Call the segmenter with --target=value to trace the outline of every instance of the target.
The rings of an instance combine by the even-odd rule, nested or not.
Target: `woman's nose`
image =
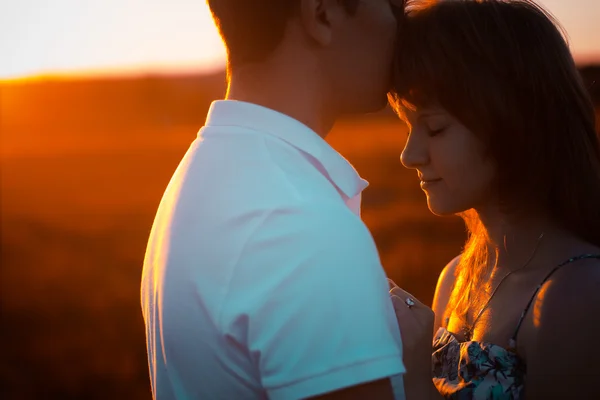
[[[405,167],[411,169],[415,169],[429,163],[429,157],[427,145],[426,141],[422,140],[417,135],[413,133],[409,137],[401,154],[400,160]]]

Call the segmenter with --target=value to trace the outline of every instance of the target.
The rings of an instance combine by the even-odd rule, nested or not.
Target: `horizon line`
[[[35,73],[12,74],[0,75],[0,83],[15,83],[31,81],[58,80],[77,80],[100,79],[132,79],[146,77],[203,75],[211,75],[227,71],[225,62],[211,65],[176,67],[145,67],[141,66],[118,68],[98,68],[67,70],[52,70]]]
[[[154,77],[178,77],[200,75],[214,75],[226,72],[226,65],[224,63],[208,66],[175,68],[171,67],[167,68],[125,68],[99,69],[63,70],[50,71],[31,74],[17,74],[10,76],[0,76],[0,84],[20,83],[32,81],[63,81],[86,80],[119,79],[130,79]],[[584,57],[575,60],[577,68],[600,65],[600,54],[594,56]]]

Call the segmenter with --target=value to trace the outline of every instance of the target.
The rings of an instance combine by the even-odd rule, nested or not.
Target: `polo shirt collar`
[[[320,136],[314,131],[294,118],[271,109],[251,103],[231,100],[217,100],[212,103],[209,110],[205,127],[232,126],[244,128],[273,135],[313,157],[321,165],[328,175],[329,180],[348,198],[352,198],[359,194],[368,186],[368,182],[361,178],[353,166]]]

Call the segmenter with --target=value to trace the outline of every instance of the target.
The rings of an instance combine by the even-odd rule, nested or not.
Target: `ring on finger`
[[[416,305],[415,300],[409,297],[405,299],[405,303],[409,309]]]

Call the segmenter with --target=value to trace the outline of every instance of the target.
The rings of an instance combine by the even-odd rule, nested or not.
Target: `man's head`
[[[310,79],[318,79],[325,101],[339,113],[357,113],[374,111],[386,105],[386,93],[390,86],[391,63],[396,33],[396,17],[390,0],[206,0],[227,49],[228,59],[228,71],[230,76],[249,66],[260,67],[267,64],[284,67],[285,61],[291,58],[301,60],[303,71],[298,68],[290,75],[290,79],[303,80],[303,75]]]

